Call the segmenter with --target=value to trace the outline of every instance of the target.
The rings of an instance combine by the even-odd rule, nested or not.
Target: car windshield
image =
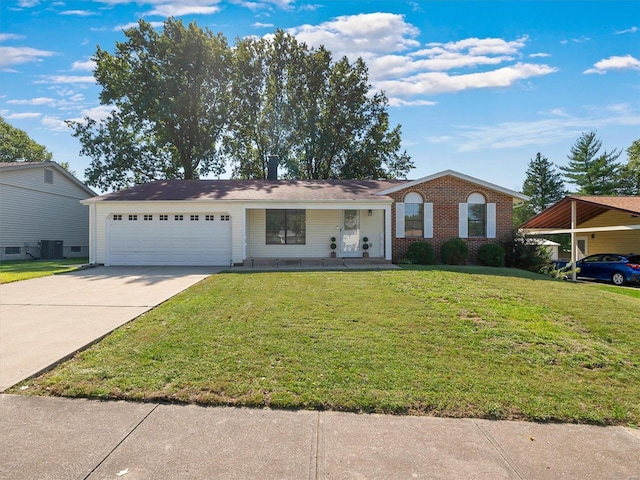
[[[633,255],[628,257],[629,263],[638,264],[640,264],[640,255]]]

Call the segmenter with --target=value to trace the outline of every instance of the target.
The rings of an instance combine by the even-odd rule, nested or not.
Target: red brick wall
[[[478,248],[485,243],[498,243],[510,237],[512,230],[512,220],[513,210],[512,197],[448,175],[404,189],[388,195],[396,202],[403,202],[406,195],[411,192],[418,192],[422,197],[424,202],[433,204],[433,238],[429,239],[419,238],[395,238],[396,214],[395,203],[392,209],[392,255],[394,263],[405,258],[409,244],[418,241],[426,241],[434,247],[437,261],[440,262],[440,248],[443,243],[451,238],[458,237],[459,231],[459,203],[466,203],[468,196],[473,193],[479,193],[485,196],[486,202],[496,204],[496,239],[478,238],[464,239],[469,247],[468,263],[475,263]]]

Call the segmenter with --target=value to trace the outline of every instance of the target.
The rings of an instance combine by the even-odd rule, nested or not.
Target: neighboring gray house
[[[97,195],[72,175],[54,162],[14,162],[0,164],[0,260],[55,257],[89,257],[89,209],[79,202]]]

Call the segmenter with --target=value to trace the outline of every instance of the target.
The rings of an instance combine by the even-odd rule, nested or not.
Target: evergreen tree
[[[519,225],[563,198],[565,193],[564,183],[560,173],[556,171],[554,164],[538,152],[535,158],[530,160],[526,174],[526,178],[521,192],[530,197],[530,200],[517,208],[514,213],[514,224]]]
[[[619,187],[617,192],[621,195],[640,195],[640,139],[636,139],[633,143],[627,150],[628,158],[627,164],[622,166],[620,170]]]
[[[616,161],[622,153],[615,149],[610,152],[599,153],[603,142],[596,137],[597,133],[593,132],[583,133],[572,147],[570,152],[568,165],[559,167],[564,173],[565,181],[578,186],[577,194],[590,195],[616,195],[618,186],[620,165]]]

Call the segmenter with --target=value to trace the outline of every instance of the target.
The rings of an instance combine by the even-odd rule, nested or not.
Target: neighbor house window
[[[53,184],[53,170],[49,169],[45,169],[44,172],[44,179],[45,183]]]
[[[484,196],[478,193],[474,193],[469,196],[467,200],[468,210],[468,216],[467,220],[468,224],[468,237],[479,237],[483,238],[487,236],[486,232],[487,218],[486,202]]]
[[[129,221],[137,221],[138,217],[137,215],[129,215],[128,217]]]
[[[159,220],[162,221],[168,221],[168,215],[164,214],[160,214],[159,216]]]
[[[214,221],[214,215],[205,215],[205,221]]]
[[[5,247],[4,250],[5,255],[19,255],[21,252],[21,247]]]
[[[71,245],[70,250],[73,253],[77,253],[81,252],[81,247],[79,246],[72,246]]]
[[[113,220],[116,221],[121,221],[122,219],[122,215],[120,214],[114,214],[113,216]]]
[[[183,221],[183,215],[175,215],[174,218],[175,221]]]
[[[306,211],[295,209],[266,209],[266,244],[306,244]]]
[[[153,215],[151,215],[145,214],[143,218],[144,218],[145,221],[152,221],[153,219]]]
[[[199,219],[199,215],[190,215],[190,220],[193,221],[198,221]]]
[[[221,221],[228,221],[230,220],[230,216],[228,215],[221,215],[220,218]]]

